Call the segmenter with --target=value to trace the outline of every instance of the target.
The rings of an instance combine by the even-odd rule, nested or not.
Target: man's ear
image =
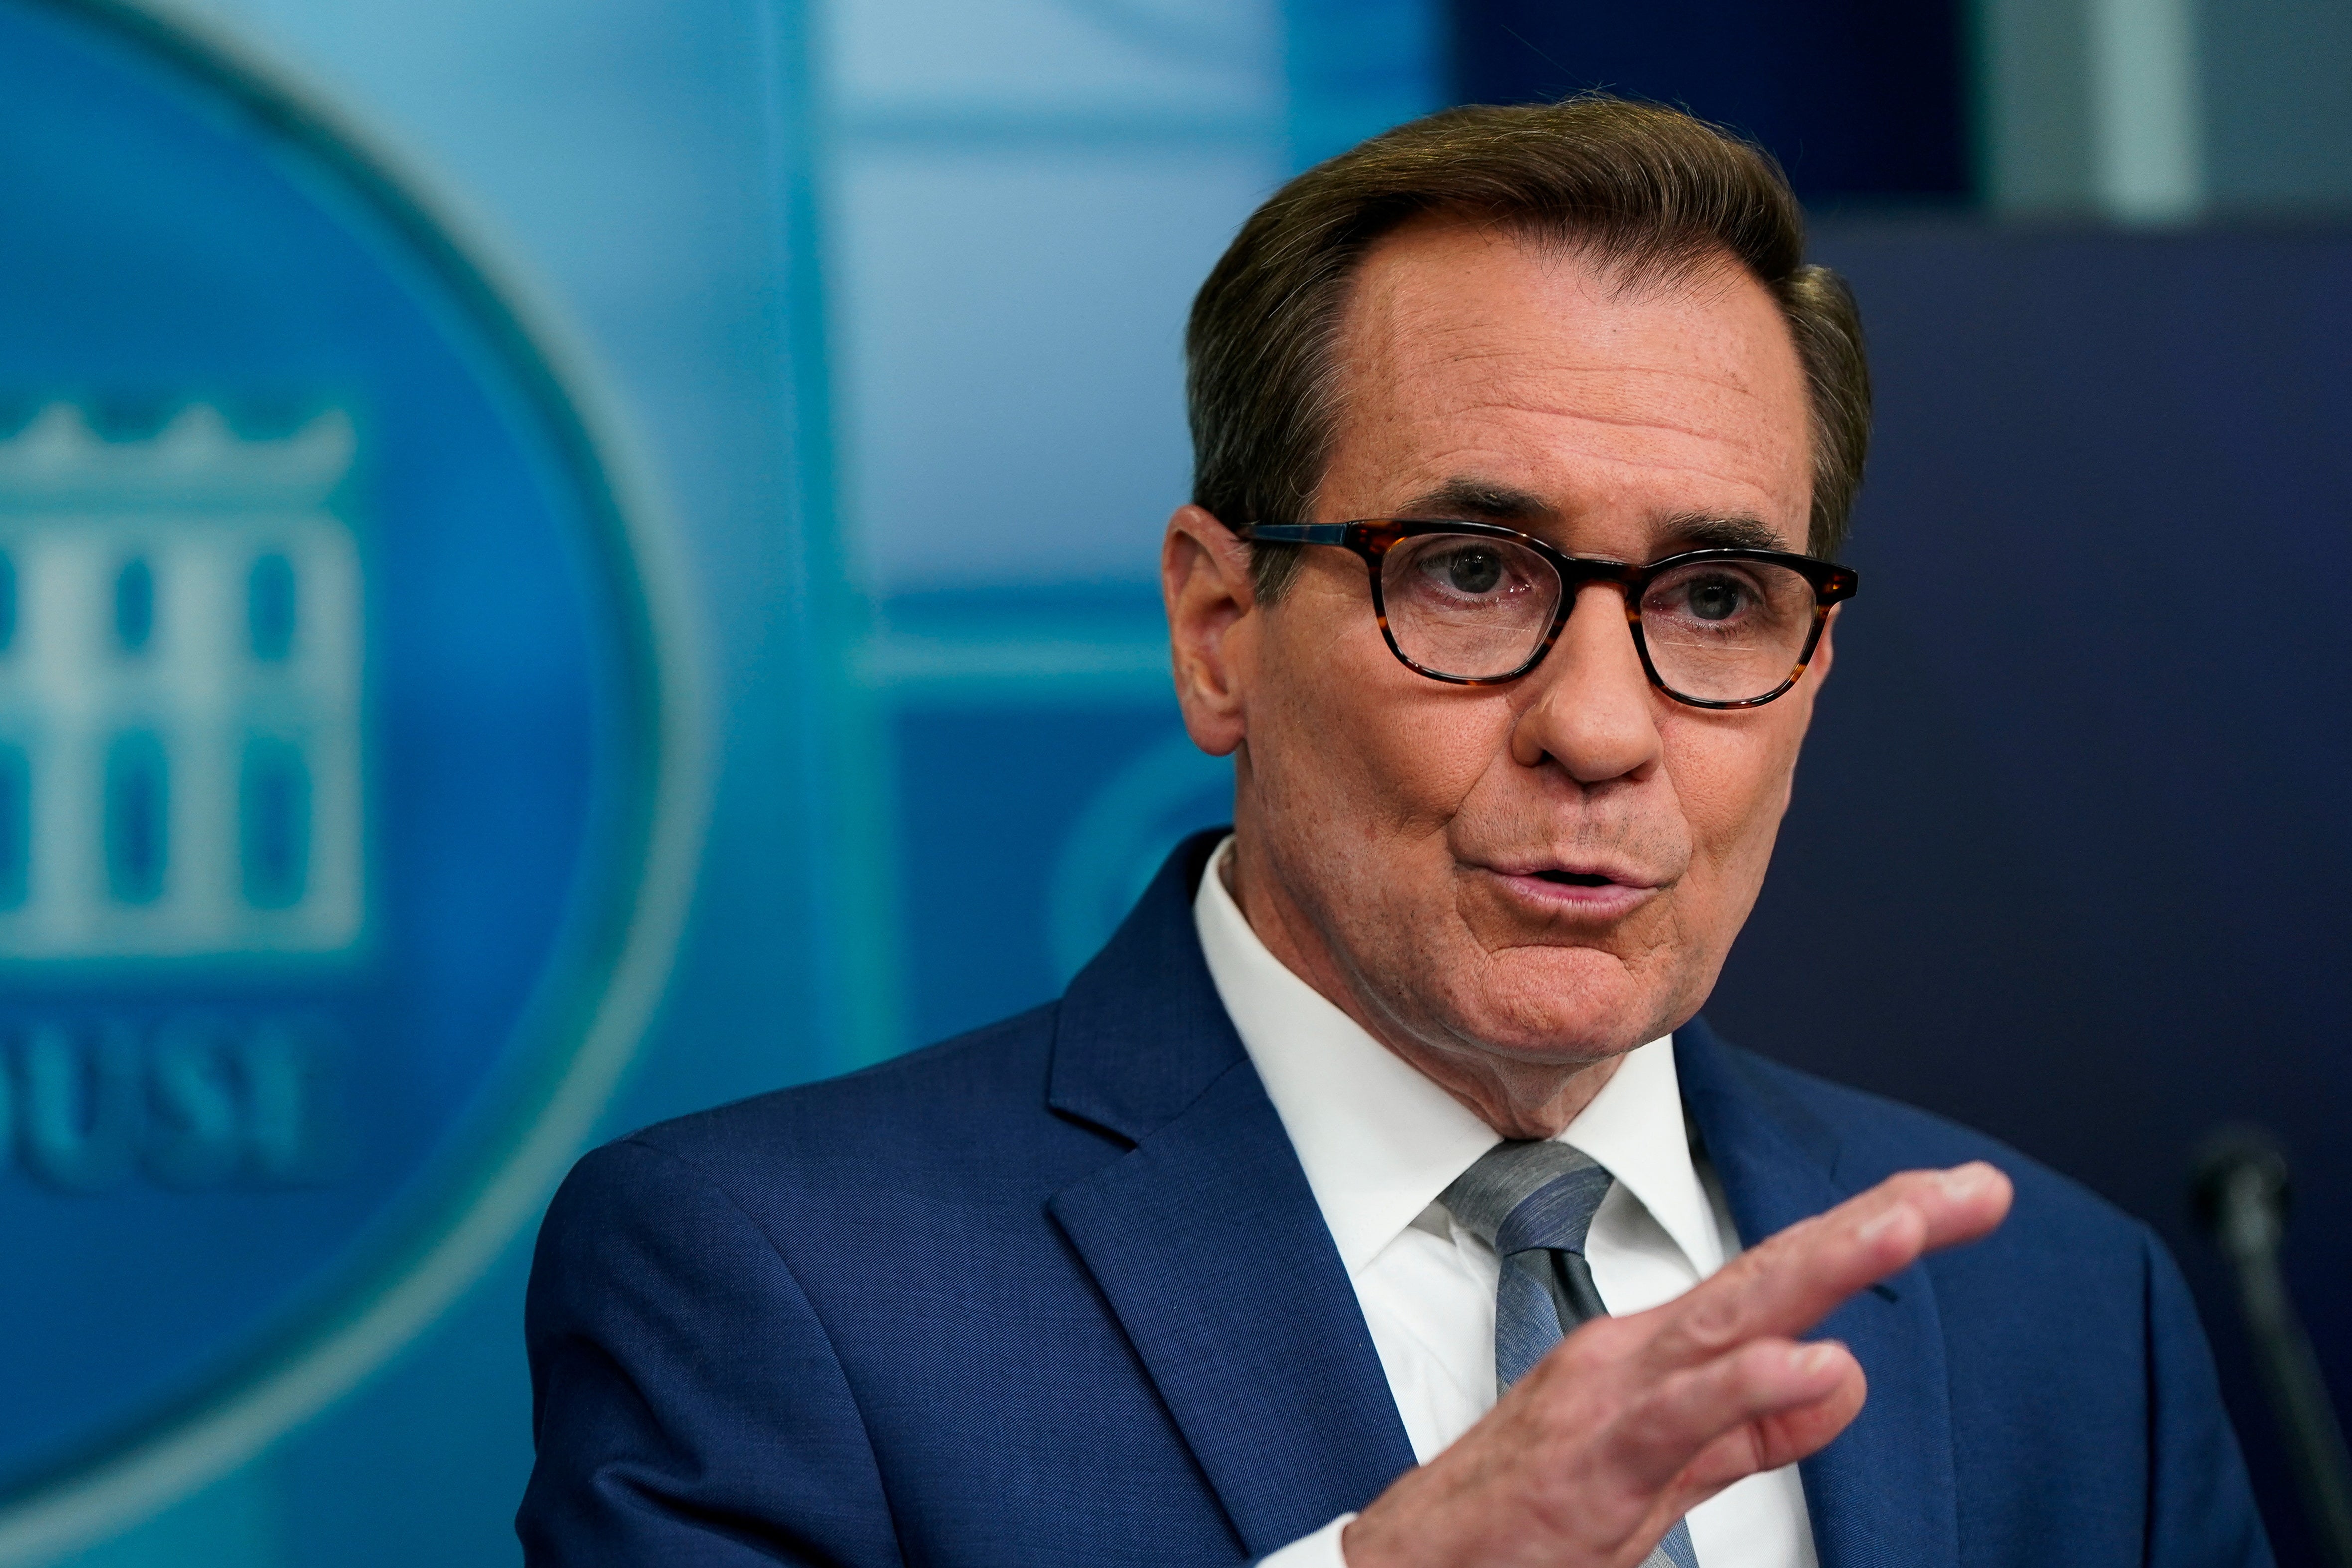
[[[1833,633],[1843,604],[1832,607],[1805,672],[1803,691],[1790,694],[1791,697],[1801,696],[1806,707],[1804,729],[1810,731],[1813,701],[1820,683],[1827,679],[1833,663]],[[1795,768],[1791,767],[1784,779],[1781,810],[1785,813],[1793,799]]]
[[[1172,514],[1163,539],[1160,566],[1164,603],[1170,628],[1174,685],[1188,732],[1195,743],[1213,757],[1233,753],[1244,739],[1244,704],[1255,666],[1260,618],[1253,614],[1255,601],[1249,548],[1209,511],[1189,504]]]
[[[1808,675],[1819,681],[1827,679],[1833,662],[1833,636],[1838,620],[1844,607],[1843,602],[1832,606],[1809,665]]]

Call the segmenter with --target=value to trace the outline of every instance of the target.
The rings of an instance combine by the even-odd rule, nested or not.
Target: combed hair
[[[1337,413],[1333,357],[1353,277],[1374,242],[1423,214],[1454,214],[1578,250],[1630,277],[1690,275],[1733,259],[1770,292],[1788,323],[1810,388],[1813,478],[1808,550],[1829,557],[1843,540],[1866,457],[1872,398],[1858,309],[1844,281],[1826,267],[1803,263],[1803,213],[1776,161],[1757,146],[1677,110],[1591,93],[1544,105],[1456,107],[1394,128],[1292,179],[1255,212],[1196,296],[1187,334],[1189,413],[1195,450],[1193,501],[1227,523],[1305,521],[1327,465]],[[1254,563],[1261,596],[1277,596],[1297,564],[1296,549],[1258,549]]]

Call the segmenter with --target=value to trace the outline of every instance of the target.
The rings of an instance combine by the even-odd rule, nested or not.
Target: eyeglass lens
[[[1428,671],[1469,679],[1495,679],[1516,672],[1533,656],[1550,627],[1563,591],[1560,576],[1547,559],[1513,541],[1472,535],[1428,535],[1402,539],[1381,557],[1382,592],[1391,634],[1405,657]],[[1651,581],[1638,607],[1644,641],[1661,683],[1680,695],[1712,702],[1745,702],[1774,691],[1790,678],[1815,620],[1815,592],[1810,580],[1788,567],[1762,561],[1703,560],[1675,568]]]

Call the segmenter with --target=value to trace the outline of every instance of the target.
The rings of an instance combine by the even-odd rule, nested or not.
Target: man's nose
[[[1512,734],[1513,758],[1529,768],[1551,761],[1580,784],[1592,785],[1646,772],[1661,755],[1653,692],[1633,638],[1622,593],[1610,584],[1590,583],[1579,591],[1574,609],[1555,646],[1528,679],[1538,684],[1533,699],[1520,716]]]

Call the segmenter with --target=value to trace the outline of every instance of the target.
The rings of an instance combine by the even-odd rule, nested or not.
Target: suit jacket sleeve
[[[2273,1559],[2192,1299],[2168,1249],[2151,1234],[2145,1236],[2151,1463],[2147,1534],[2149,1568],[2272,1568]]]
[[[719,1568],[777,1563],[879,1568],[902,1563],[874,1455],[847,1382],[822,1326],[776,1246],[718,1185],[688,1161],[634,1138],[604,1147],[582,1160],[553,1202],[539,1239],[526,1303],[526,1334],[533,1379],[536,1463],[516,1525],[530,1568],[661,1563]]]

